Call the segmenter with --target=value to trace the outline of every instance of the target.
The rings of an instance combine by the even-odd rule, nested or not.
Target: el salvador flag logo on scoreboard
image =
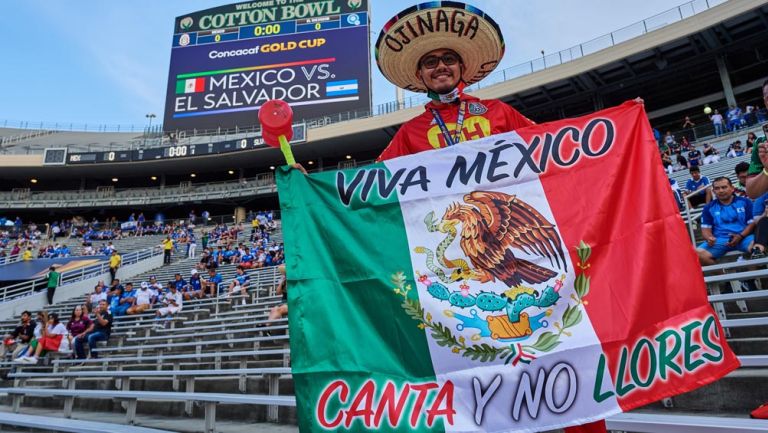
[[[344,81],[326,82],[326,96],[331,97],[335,96],[352,95],[358,95],[358,80],[348,80]]]

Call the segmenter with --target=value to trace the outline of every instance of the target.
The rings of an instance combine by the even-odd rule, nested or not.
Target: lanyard
[[[453,134],[450,133],[438,110],[434,108],[431,108],[432,114],[444,137],[448,146],[452,146],[459,143],[461,140],[461,133],[465,115],[466,105],[467,105],[466,101],[462,101],[460,104],[456,127]]]

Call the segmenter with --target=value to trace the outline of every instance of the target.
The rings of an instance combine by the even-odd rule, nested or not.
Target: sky
[[[133,0],[129,2],[113,0],[1,0],[0,6],[0,125],[19,121],[104,124],[145,125],[148,112],[162,117],[175,17],[191,12],[232,3],[228,1],[200,0]],[[542,50],[549,54],[577,45],[680,5],[683,0],[467,0],[491,16],[500,24],[506,43],[506,54],[498,70],[539,58]],[[371,4],[371,41],[373,45],[383,24],[398,12],[421,0],[369,0]],[[381,76],[372,59],[373,105],[395,100],[395,88]]]

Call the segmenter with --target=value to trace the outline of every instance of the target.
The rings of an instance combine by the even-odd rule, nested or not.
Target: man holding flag
[[[401,13],[387,23],[380,33],[376,45],[376,59],[380,70],[387,79],[399,87],[416,92],[426,92],[432,100],[425,107],[425,112],[404,124],[377,160],[382,161],[397,157],[450,146],[466,141],[506,132],[535,124],[512,107],[499,100],[481,100],[463,92],[465,87],[479,81],[492,72],[502,59],[505,48],[502,34],[496,22],[484,14],[477,14],[476,28],[468,38],[454,32],[455,28],[436,26],[435,31],[408,35],[408,42],[403,42],[402,27],[411,21],[428,20],[442,12],[449,16],[463,10],[455,5],[444,4],[431,8],[420,9],[416,17],[402,18],[406,14]],[[567,433],[606,432],[604,420],[582,426],[566,428]],[[466,26],[473,25],[470,18]]]

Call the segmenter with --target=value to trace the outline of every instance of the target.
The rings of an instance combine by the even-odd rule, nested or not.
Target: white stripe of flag
[[[348,80],[344,81],[326,82],[326,96],[336,96],[358,94],[358,80]]]

